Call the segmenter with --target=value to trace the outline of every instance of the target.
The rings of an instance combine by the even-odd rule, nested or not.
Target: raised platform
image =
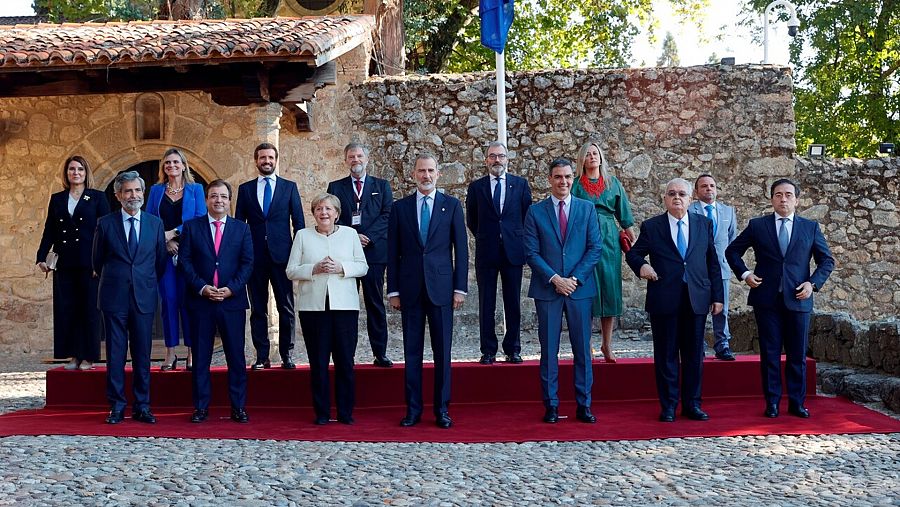
[[[519,366],[500,363],[489,366],[471,362],[457,362],[452,365],[452,404],[469,404],[521,402],[541,402],[538,361],[527,361]],[[652,358],[621,359],[615,364],[594,362],[594,402],[638,400],[656,400],[656,393]],[[248,372],[248,407],[291,408],[311,407],[308,366],[301,366],[294,370],[272,369]],[[759,356],[739,356],[734,363],[708,359],[704,362],[703,383],[703,399],[725,397],[758,397],[762,403]],[[91,371],[69,371],[59,368],[47,371],[47,408],[80,407],[108,407],[105,392],[106,371],[101,367]],[[365,365],[356,366],[356,408],[404,406],[403,365],[398,364],[388,369]],[[192,407],[190,371],[163,372],[154,366],[151,373],[151,403],[154,408],[171,407]],[[217,367],[212,370],[213,389],[211,406],[228,406],[225,367]],[[564,401],[574,401],[572,364],[570,360],[560,362],[560,398]],[[807,359],[807,383],[810,397],[815,394],[815,361]],[[424,368],[425,382],[424,396],[427,404],[431,397],[432,365],[427,363]],[[130,394],[131,370],[126,370],[126,393]]]

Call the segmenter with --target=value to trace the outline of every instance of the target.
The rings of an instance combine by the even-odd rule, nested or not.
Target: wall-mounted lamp
[[[879,144],[879,153],[886,154],[890,157],[894,155],[895,151],[895,147],[894,143],[884,142]]]
[[[825,155],[826,144],[810,144],[808,147],[808,154],[809,158],[814,159],[823,159]]]

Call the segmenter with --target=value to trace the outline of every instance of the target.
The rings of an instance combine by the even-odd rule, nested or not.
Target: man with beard
[[[254,269],[248,285],[251,308],[251,337],[257,354],[252,370],[270,368],[270,345],[268,335],[268,288],[271,283],[279,318],[279,350],[283,368],[292,370],[296,367],[292,357],[296,323],[295,319],[293,286],[285,272],[294,234],[305,226],[300,195],[296,183],[276,175],[278,160],[278,149],[270,143],[262,143],[254,150],[254,158],[259,176],[239,186],[234,218],[248,223],[253,241]]]
[[[462,205],[457,199],[437,191],[436,183],[440,175],[435,156],[428,154],[419,154],[415,161],[412,175],[416,183],[416,192],[396,202],[389,220],[388,241],[387,291],[391,308],[401,311],[405,366],[405,397],[408,411],[399,424],[407,428],[420,422],[423,409],[422,390],[422,374],[425,322],[428,321],[434,360],[434,393],[433,408],[437,426],[446,430],[452,423],[448,411],[451,387],[450,377],[451,345],[453,326],[453,310],[462,307],[467,289],[468,247]]]
[[[326,192],[338,197],[342,210],[337,224],[355,228],[358,234],[369,268],[365,276],[357,279],[357,285],[362,287],[366,312],[368,336],[374,357],[374,366],[390,368],[393,364],[386,354],[388,336],[384,296],[384,276],[387,260],[387,228],[393,202],[392,192],[388,182],[367,173],[368,150],[364,145],[353,142],[344,147],[345,163],[350,173],[347,177],[329,183]]]
[[[192,390],[195,409],[190,420],[195,424],[207,420],[211,391],[210,367],[215,333],[219,331],[228,369],[228,387],[231,406],[231,420],[245,424],[250,420],[245,410],[247,375],[244,351],[246,314],[248,303],[246,285],[253,268],[253,253],[251,236],[247,224],[227,216],[230,209],[231,185],[218,178],[208,184],[206,203],[208,214],[188,221],[184,224],[179,253],[179,264],[184,274],[186,286],[185,305],[193,317],[190,321],[195,342],[193,348]]]
[[[102,313],[106,337],[107,375],[107,396],[110,403],[110,412],[106,420],[110,425],[122,422],[127,401],[124,394],[126,353],[129,346],[132,359],[134,400],[132,418],[136,421],[153,424],[156,420],[150,409],[150,368],[151,332],[158,301],[158,283],[164,272],[168,258],[165,246],[163,224],[159,218],[141,211],[145,183],[136,171],[120,173],[114,180],[114,192],[123,209],[102,217],[97,223],[92,254],[92,269],[99,277],[97,306]]]
[[[480,364],[493,365],[498,349],[498,339],[495,328],[496,295],[498,273],[502,284],[506,334],[503,341],[503,350],[507,363],[521,363],[520,329],[521,315],[520,298],[525,252],[523,241],[524,218],[532,202],[531,192],[526,179],[507,173],[508,158],[506,146],[500,142],[492,142],[488,147],[485,161],[489,174],[472,182],[467,189],[466,208],[467,226],[475,237],[475,262],[476,276],[479,292],[479,321],[481,352]]]

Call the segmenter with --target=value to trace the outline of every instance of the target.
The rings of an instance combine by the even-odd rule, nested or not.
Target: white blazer
[[[287,278],[299,281],[299,296],[297,302],[297,311],[324,311],[327,294],[330,310],[360,310],[356,279],[367,274],[368,266],[356,229],[342,225],[330,236],[318,233],[312,225],[296,233],[286,269]],[[343,264],[343,274],[334,274],[322,273],[313,275],[313,266],[327,256]]]

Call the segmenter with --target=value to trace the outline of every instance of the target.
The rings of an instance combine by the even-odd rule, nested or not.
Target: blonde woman
[[[577,155],[575,181],[572,192],[574,196],[587,200],[594,204],[599,220],[602,244],[601,258],[595,269],[598,285],[598,292],[592,308],[592,316],[600,318],[602,337],[601,351],[606,362],[615,363],[616,359],[611,347],[614,319],[623,313],[622,282],[621,268],[622,262],[622,254],[619,237],[619,226],[632,244],[636,238],[633,228],[634,222],[628,197],[620,181],[610,173],[607,159],[598,142],[590,141],[583,144]]]
[[[151,187],[147,205],[147,212],[160,218],[164,224],[166,247],[170,257],[164,275],[160,282],[161,313],[166,349],[166,356],[161,370],[166,371],[176,369],[178,359],[175,353],[175,348],[179,343],[179,326],[188,352],[185,364],[189,371],[192,366],[191,348],[193,344],[187,313],[184,307],[184,297],[185,283],[182,273],[176,267],[175,257],[178,252],[179,239],[183,223],[193,218],[206,215],[207,211],[202,185],[195,183],[185,155],[178,148],[170,148],[164,154],[159,173],[159,182]]]
[[[316,223],[299,231],[294,238],[286,270],[287,277],[292,280],[299,280],[298,315],[310,363],[312,396],[315,413],[314,424],[326,425],[330,418],[329,359],[333,357],[335,369],[335,393],[338,421],[344,424],[354,424],[352,416],[355,389],[353,368],[358,336],[359,299],[356,279],[365,275],[368,267],[361,242],[355,228],[336,225],[341,210],[339,198],[325,192],[312,200],[311,209]]]

